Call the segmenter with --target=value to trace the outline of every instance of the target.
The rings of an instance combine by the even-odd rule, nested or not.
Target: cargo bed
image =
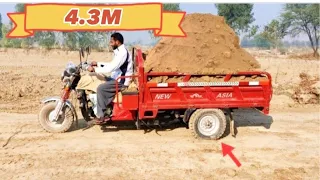
[[[135,78],[138,88],[138,92],[127,92],[122,94],[122,103],[115,103],[119,112],[129,111],[134,114],[130,115],[130,118],[135,116],[135,112],[138,111],[138,119],[144,119],[155,118],[160,110],[176,110],[199,109],[205,109],[214,108],[223,109],[246,108],[256,108],[260,110],[265,114],[269,114],[269,108],[272,95],[272,82],[271,75],[266,72],[240,72],[236,74],[217,74],[217,76],[224,77],[222,82],[190,82],[189,80],[193,77],[202,75],[196,75],[181,73],[169,72],[171,73],[157,72],[148,73],[144,71],[144,60],[141,50],[136,50],[134,56],[133,54],[136,73]],[[172,77],[182,77],[182,82],[157,83],[148,81],[152,78],[161,76]],[[264,78],[257,80],[246,80],[230,81],[235,77],[239,77],[240,76],[259,76]],[[124,76],[119,78],[126,78]]]

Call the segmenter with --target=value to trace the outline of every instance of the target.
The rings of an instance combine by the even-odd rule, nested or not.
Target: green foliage
[[[226,22],[229,26],[233,28],[238,35],[242,32],[248,32],[250,28],[250,24],[255,20],[253,17],[252,8],[253,10],[253,4],[216,4],[215,6],[217,7],[219,16],[223,16],[225,18]]]
[[[256,46],[255,45],[255,42],[253,41],[254,40],[247,37],[243,37],[241,41],[241,47],[247,48],[252,47]]]
[[[105,32],[73,32],[63,33],[63,38],[64,40],[63,45],[64,43],[64,48],[68,50],[75,50],[81,47],[91,46],[92,48],[96,50],[101,51],[108,46],[109,41],[112,31],[109,31]]]
[[[0,12],[0,30],[2,29],[2,17]],[[0,39],[1,40],[3,36],[2,31],[0,31]]]
[[[271,45],[269,41],[261,34],[258,34],[254,36],[254,40],[253,40],[256,48],[257,47],[264,49],[270,49]]]
[[[262,36],[270,42],[272,47],[274,48],[278,48],[281,44],[281,41],[287,33],[286,32],[285,27],[286,29],[285,25],[281,24],[281,22],[277,20],[272,20],[269,24],[264,27],[264,30],[261,34]]]
[[[250,28],[249,32],[247,36],[249,38],[253,37],[257,34],[259,27],[258,25],[255,25],[251,27]]]
[[[320,27],[320,23],[319,4],[286,4],[284,8],[284,12],[281,15],[281,21],[284,26],[285,24],[285,27],[287,31],[287,33],[294,37],[295,36],[299,35],[301,33],[305,33],[308,37],[310,42],[310,46],[311,46],[314,52],[314,56],[319,56],[318,50],[319,46]]]
[[[8,48],[20,48],[21,46],[21,39],[9,39],[5,37],[3,37],[1,41],[2,46]],[[8,33],[10,29],[10,26],[8,25],[3,24],[2,27],[1,32],[2,30],[2,34],[4,34],[4,35]]]
[[[94,49],[98,49],[99,47],[99,40],[100,34],[96,32],[80,32],[76,35],[78,35],[79,47],[85,47],[90,46]]]
[[[167,4],[163,4],[163,10],[166,11],[180,11],[181,9],[180,8],[180,4],[178,3],[169,3]]]
[[[21,48],[21,45],[22,39],[18,39],[17,38],[9,40],[12,42],[12,47],[15,48]]]
[[[24,12],[25,8],[24,10],[25,7],[25,4],[23,3],[17,3],[15,6],[15,12]]]
[[[34,39],[29,37],[28,38],[24,38],[20,41],[23,41],[21,43],[21,47],[25,49],[29,49],[32,48],[33,43]]]
[[[35,38],[34,36],[36,42],[38,42],[39,46],[44,48],[48,50],[52,49],[54,47],[56,39],[55,34],[54,32],[49,32],[44,31],[40,32],[36,32],[35,34]]]
[[[71,32],[65,33],[64,31],[63,36],[64,41],[63,44],[65,49],[70,50],[76,50],[78,46],[77,42],[78,44],[77,33],[75,32]]]

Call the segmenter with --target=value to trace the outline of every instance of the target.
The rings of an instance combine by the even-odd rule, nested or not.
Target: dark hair
[[[111,37],[112,38],[115,40],[118,40],[122,45],[124,41],[124,40],[123,36],[121,36],[123,35],[117,32],[116,32],[112,34]]]

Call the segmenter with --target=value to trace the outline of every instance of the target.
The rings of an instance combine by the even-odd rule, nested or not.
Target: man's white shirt
[[[125,47],[123,43],[121,46],[114,50],[114,57],[112,61],[110,62],[97,62],[97,67],[95,67],[95,72],[98,73],[111,73],[111,78],[115,80],[119,77],[121,76],[122,72],[120,68],[125,62],[127,58],[127,54],[129,56],[128,59],[128,63],[127,70],[125,74],[125,76],[131,76],[133,73],[133,69],[132,58],[130,54]],[[126,78],[124,85],[127,86],[129,86],[131,78]],[[121,78],[117,81],[120,82]]]

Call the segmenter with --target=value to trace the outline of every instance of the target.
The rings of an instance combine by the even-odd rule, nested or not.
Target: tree
[[[25,8],[25,4],[23,3],[17,3],[15,6],[15,12],[24,12]]]
[[[94,49],[100,51],[107,47],[109,42],[110,36],[110,35],[113,31],[94,32],[90,32],[89,31],[85,32],[64,32],[62,33],[63,41],[63,45],[65,49],[70,50],[75,50],[78,48],[83,47],[90,46]]]
[[[2,41],[2,45],[7,48],[21,48],[21,39],[9,39],[5,37],[3,37]],[[10,25],[7,25],[3,24],[2,27],[1,32],[2,30],[2,34],[6,34],[8,33],[10,29]]]
[[[263,37],[269,41],[272,47],[277,49],[278,48],[282,45],[281,41],[284,37],[287,34],[286,29],[287,28],[285,24],[281,24],[281,22],[277,20],[272,20],[269,24],[264,27],[264,31],[261,34]]]
[[[168,11],[172,12],[177,11],[181,11],[180,6],[180,4],[178,3],[171,3],[167,4],[163,4],[162,8],[163,8],[164,11]],[[148,31],[148,32],[152,38],[155,38],[154,33],[153,31]]]
[[[288,27],[287,32],[293,37],[298,35],[303,32],[303,33],[307,34],[308,38],[310,42],[310,46],[312,47],[314,54],[315,57],[319,57],[318,48],[319,48],[320,24],[319,4],[286,4],[284,8],[284,12],[281,15],[282,24],[284,24]]]
[[[258,25],[255,25],[251,27],[249,32],[247,36],[249,38],[253,37],[257,34],[259,27]]]
[[[247,48],[254,47],[255,46],[255,42],[254,39],[251,39],[245,36],[241,39],[241,45],[240,43],[241,47]]]
[[[171,11],[169,12],[176,11],[180,11],[181,9],[180,8],[180,4],[178,3],[171,3],[167,4],[163,4],[163,10],[166,11]]]
[[[3,35],[1,30],[2,28],[2,17],[0,12],[0,39],[2,39]]]
[[[261,48],[266,49],[270,49],[271,45],[269,41],[260,33],[260,34],[255,35],[254,38],[254,42],[255,46]]]
[[[53,32],[48,32],[44,31],[42,32],[37,32],[35,35],[35,39],[39,44],[39,46],[44,48],[48,50],[53,48],[54,45],[56,41],[55,37],[55,33]]]
[[[1,41],[2,46],[5,47],[12,47],[12,43],[5,37],[3,37],[3,39]],[[4,35],[8,33],[9,32],[9,28],[8,25],[3,24],[1,28],[1,34],[5,34]]]
[[[233,28],[238,35],[242,32],[248,32],[250,28],[250,24],[255,20],[253,17],[252,8],[253,10],[253,4],[217,4],[215,5],[218,10],[218,15],[224,17],[228,25]]]
[[[64,48],[66,48],[68,50],[76,50],[78,41],[77,37],[77,33],[75,32],[63,32],[62,35],[63,33],[63,37],[64,43],[63,41]]]

